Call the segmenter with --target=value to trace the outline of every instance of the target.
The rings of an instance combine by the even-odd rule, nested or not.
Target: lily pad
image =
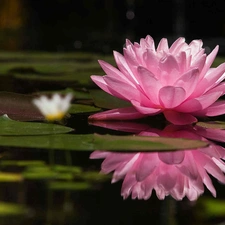
[[[174,138],[153,137],[133,136],[124,136],[102,135],[91,134],[87,135],[61,134],[56,135],[52,135],[46,136],[47,135],[37,136],[0,136],[0,146],[5,146],[30,148],[49,149],[67,150],[80,151],[88,151],[101,150],[105,151],[134,152],[147,151],[145,152],[165,151],[169,151],[201,148],[208,146],[208,143],[203,141],[186,139]]]
[[[22,204],[17,204],[4,202],[0,202],[0,217],[4,216],[19,215],[25,214],[27,212],[26,208],[21,205]]]
[[[1,127],[0,131],[0,135],[5,136],[30,135],[39,135],[54,134],[67,133],[71,131],[73,131],[73,129],[65,126],[55,124],[45,123],[27,122],[15,121],[10,119],[6,116],[1,116],[0,119],[0,127]]]
[[[36,107],[32,104],[32,100],[35,96],[8,92],[0,92],[0,115],[7,114],[11,119],[22,120],[43,120],[44,118]]]
[[[197,125],[204,128],[219,129],[225,129],[225,122],[221,121],[213,121],[209,122],[199,122],[195,124]]]
[[[84,113],[97,112],[101,110],[102,109],[93,106],[78,104],[72,104],[69,110],[69,113],[73,114]]]
[[[223,217],[224,216],[225,208],[225,201],[222,199],[215,199],[207,198],[203,198],[200,202],[202,210],[203,210],[204,214],[204,216],[207,215],[207,217],[212,217],[210,218],[221,216]]]
[[[1,166],[5,167],[10,166],[26,167],[27,166],[44,166],[45,164],[45,162],[40,160],[1,160],[0,165]]]
[[[0,172],[0,183],[3,182],[20,182],[23,180],[23,176],[22,178],[21,174],[15,173],[4,172]]]
[[[63,181],[65,182],[59,181],[54,181],[49,183],[48,188],[52,190],[68,190],[75,191],[88,190],[93,188],[93,187],[90,183],[86,182],[67,182]]]
[[[73,175],[72,173],[67,171],[68,172],[60,172],[56,171],[52,168],[51,167],[46,165],[47,166],[33,167],[28,167],[23,173],[22,171],[22,176],[24,179],[35,180],[45,180],[54,179],[67,180],[71,180],[73,179]]]

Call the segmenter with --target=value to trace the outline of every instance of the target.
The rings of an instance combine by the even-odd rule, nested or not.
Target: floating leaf
[[[22,178],[21,174],[16,173],[0,172],[0,182],[20,182],[23,180],[23,176]]]
[[[100,173],[98,172],[100,171],[87,171],[84,173],[82,173],[82,179],[87,180],[91,182],[96,182],[94,181],[100,182],[98,181],[103,181],[111,179],[111,176],[109,175],[104,174]]]
[[[55,165],[51,167],[54,171],[63,172],[68,172],[72,173],[71,172],[75,174],[81,174],[82,170],[81,167],[75,166],[71,166],[59,165]]]
[[[82,113],[87,113],[100,111],[102,109],[93,106],[78,104],[72,104],[69,110],[69,113],[73,114]]]
[[[208,143],[197,140],[193,140],[180,138],[172,138],[156,137],[134,136],[123,136],[103,135],[95,135],[94,142],[97,147],[97,149],[103,150],[107,145],[107,149],[112,150],[116,150],[117,152],[120,148],[121,150],[125,149],[128,150],[149,151],[153,150],[154,151],[159,151],[176,150],[187,149],[204,147],[208,145]]]
[[[91,96],[93,100],[95,105],[98,107],[109,109],[119,108],[131,106],[132,105],[128,102],[110,95],[107,93],[101,90],[89,90]]]
[[[225,122],[221,121],[212,121],[208,122],[198,122],[196,125],[206,128],[217,129],[225,129]]]
[[[0,166],[17,166],[21,167],[32,166],[41,166],[45,165],[45,162],[40,160],[3,160],[0,162]]]
[[[201,207],[204,213],[204,216],[207,215],[207,217],[213,217],[224,216],[225,214],[225,201],[221,199],[213,199],[205,198],[200,202],[201,206]]]
[[[12,120],[5,116],[1,116],[0,119],[0,127],[1,127],[0,131],[0,135],[37,135],[54,134],[67,133],[74,130],[71,128],[55,124],[45,123],[24,122],[16,121]]]
[[[18,215],[25,214],[27,211],[25,207],[22,206],[24,205],[18,204],[8,203],[4,202],[0,202],[0,214],[1,218],[3,216]]]
[[[69,190],[78,191],[92,189],[93,187],[92,185],[86,182],[67,182],[53,181],[55,182],[50,182],[49,185],[49,189],[56,190]]]
[[[194,140],[175,138],[154,137],[134,136],[124,136],[102,135],[91,134],[87,135],[61,134],[57,135],[41,136],[16,136],[12,137],[8,136],[0,136],[0,146],[4,146],[32,148],[53,149],[63,150],[84,151],[104,150],[117,151],[136,151],[134,152],[143,151],[167,151],[187,149],[193,149],[208,146],[208,143],[203,141],[198,140]]]
[[[32,103],[33,96],[29,95],[20,94],[8,92],[0,92],[0,115],[7,114],[11,119],[22,120],[43,120],[44,118],[39,111]]]
[[[22,173],[22,177],[23,175],[24,179],[35,180],[43,180],[48,179],[46,180],[53,179],[70,180],[74,179],[73,178],[73,174],[70,172],[58,172],[56,171],[52,168],[48,166],[41,166],[39,167],[29,167],[23,172]]]

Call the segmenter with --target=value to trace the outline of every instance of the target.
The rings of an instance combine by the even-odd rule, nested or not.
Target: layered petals
[[[217,54],[219,48],[217,45],[207,57],[201,40],[193,40],[190,44],[186,43],[184,38],[178,38],[169,48],[167,38],[162,38],[156,48],[152,37],[148,35],[146,38],[142,38],[139,43],[131,43],[128,39],[123,52],[124,55],[114,51],[114,56],[118,69],[105,62],[100,60],[99,62],[106,75],[102,77],[100,76],[91,76],[92,80],[102,89],[111,95],[130,102],[137,111],[144,116],[152,115],[163,112],[168,121],[177,124],[184,124],[181,120],[181,113],[185,116],[183,120],[187,119],[186,123],[193,123],[197,121],[196,117],[216,116],[225,112],[216,104],[219,98],[225,94],[225,86],[222,82],[225,78],[225,62],[216,68],[210,68]],[[121,112],[121,116],[116,119],[123,119],[124,117]],[[212,112],[216,105],[217,110]],[[179,114],[178,120],[174,117]],[[97,120],[101,117],[95,117]]]

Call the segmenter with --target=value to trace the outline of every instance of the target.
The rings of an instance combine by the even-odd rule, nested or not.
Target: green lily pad
[[[0,215],[1,217],[5,216],[9,216],[13,215],[12,216],[25,214],[27,212],[26,208],[21,205],[22,204],[17,204],[4,202],[0,202]]]
[[[102,181],[100,182],[105,181],[111,179],[111,175],[99,173],[99,171],[87,171],[84,173],[82,173],[82,179],[86,180],[90,182],[98,182]]]
[[[115,97],[110,95],[107,93],[101,90],[89,90],[91,96],[93,100],[95,105],[102,108],[109,109],[120,108],[127,107],[131,106],[131,103]]]
[[[73,175],[72,172],[60,172],[56,171],[52,168],[51,167],[46,165],[47,166],[40,166],[28,167],[23,173],[22,171],[22,176],[24,179],[35,180],[45,180],[54,179],[67,180],[71,180],[73,179]]]
[[[93,186],[90,184],[86,182],[66,182],[54,181],[49,183],[48,188],[52,190],[66,190],[77,191],[93,189]]]
[[[54,134],[67,133],[73,131],[73,129],[68,127],[55,124],[47,123],[41,123],[27,122],[15,121],[10,119],[6,116],[1,116],[0,119],[0,127],[1,127],[0,131],[0,135],[9,135],[13,136],[22,135],[39,135]]]
[[[202,210],[203,210],[204,214],[204,216],[207,215],[207,217],[213,217],[224,216],[225,208],[225,201],[222,199],[203,198],[200,202]]]
[[[20,182],[23,180],[23,176],[22,178],[21,174],[15,173],[4,172],[0,172],[0,183],[3,182]]]
[[[20,167],[33,166],[44,166],[45,164],[45,162],[40,160],[3,160],[0,162],[0,166],[6,167],[9,166],[16,166]]]
[[[47,135],[37,136],[0,136],[0,146],[5,146],[30,148],[53,149],[63,150],[84,151],[88,151],[101,150],[105,151],[134,152],[144,151],[148,152],[161,151],[170,151],[186,149],[194,149],[208,146],[208,143],[203,141],[198,140],[194,140],[175,138],[152,137],[134,136],[124,136],[102,135],[91,134],[87,135],[61,134],[56,135],[52,135],[46,136]]]
[[[72,104],[69,110],[69,113],[74,114],[82,113],[97,112],[101,110],[102,109],[93,106],[78,104]]]
[[[72,173],[71,172],[75,174],[81,174],[82,172],[82,171],[81,167],[75,166],[58,165],[57,165],[55,165],[51,167],[54,171],[61,172],[68,172]]]
[[[200,122],[196,123],[196,125],[204,128],[217,129],[225,129],[225,122],[221,121],[211,121],[209,122]]]

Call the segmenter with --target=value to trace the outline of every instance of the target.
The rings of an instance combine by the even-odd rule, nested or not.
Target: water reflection
[[[90,158],[94,159],[103,158],[104,160],[101,167],[101,172],[106,173],[113,172],[112,183],[117,181],[123,179],[121,194],[124,199],[131,195],[132,199],[149,199],[154,189],[157,196],[161,200],[170,195],[177,200],[182,200],[185,196],[191,201],[196,200],[204,191],[204,184],[214,197],[216,197],[216,191],[211,180],[210,176],[215,177],[220,183],[225,183],[225,177],[223,173],[225,170],[225,164],[223,160],[225,157],[225,149],[213,141],[225,142],[225,131],[220,129],[214,129],[206,128],[196,125],[194,126],[190,125],[184,126],[168,125],[162,130],[152,128],[148,125],[128,122],[111,122],[95,121],[94,125],[116,130],[134,133],[143,136],[154,136],[180,138],[184,138],[207,141],[209,144],[207,148],[191,149],[187,149],[183,151],[169,152],[161,152],[145,153],[141,152],[133,153],[117,153],[96,151],[91,154]]]

